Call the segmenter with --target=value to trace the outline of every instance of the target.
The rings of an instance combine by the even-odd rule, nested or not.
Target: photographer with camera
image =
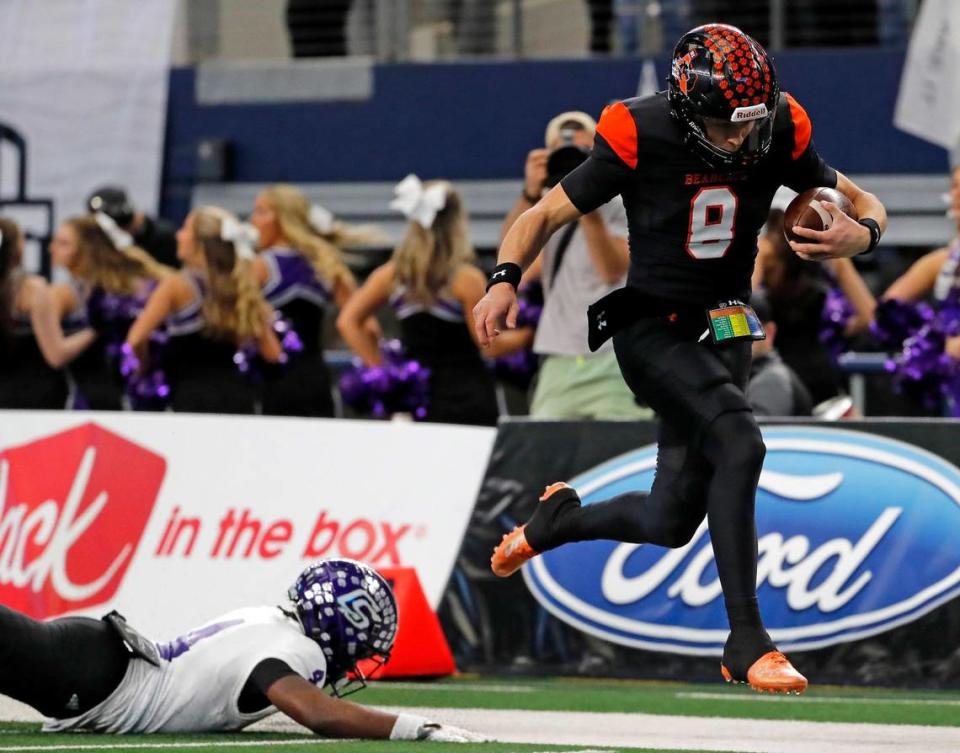
[[[135,246],[148,252],[157,261],[166,266],[173,268],[180,266],[176,251],[175,228],[165,220],[148,216],[133,205],[125,189],[119,186],[106,185],[94,190],[87,199],[87,209],[92,214],[99,212],[106,214],[123,230],[131,235]]]
[[[525,276],[525,281],[538,278],[542,281],[545,302],[534,342],[534,350],[542,359],[530,410],[531,416],[542,418],[588,419],[593,418],[640,418],[652,415],[648,409],[639,407],[623,380],[610,341],[593,354],[587,343],[587,306],[623,284],[628,266],[627,223],[622,200],[618,197],[569,225],[551,239]],[[552,187],[587,158],[593,145],[596,123],[588,114],[574,111],[562,113],[551,120],[546,129],[545,148],[531,150],[526,160],[524,189],[502,225],[502,238],[519,215],[539,201],[545,190]]]

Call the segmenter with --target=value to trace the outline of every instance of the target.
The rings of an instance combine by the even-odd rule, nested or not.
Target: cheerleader
[[[441,180],[423,184],[413,174],[399,183],[391,207],[403,212],[410,221],[405,238],[395,250],[390,261],[375,270],[342,310],[336,324],[345,341],[367,366],[380,365],[382,358],[376,338],[362,324],[381,307],[390,304],[399,320],[405,355],[430,370],[426,421],[494,426],[498,413],[493,377],[482,360],[473,327],[465,320],[485,292],[486,276],[473,263],[474,255],[468,239],[466,214],[460,197],[451,184]],[[532,330],[526,329],[503,332],[483,353],[493,359],[530,345]]]
[[[880,297],[880,302],[894,301],[903,304],[915,304],[930,298],[936,307],[942,308],[949,303],[954,308],[960,298],[960,167],[953,170],[950,189],[944,198],[948,205],[947,216],[954,221],[956,235],[951,242],[922,256],[888,287]],[[864,297],[860,300],[851,296],[851,302],[857,315],[855,332],[863,331],[876,320],[878,302],[871,297]],[[955,360],[960,360],[960,336],[947,336],[945,343],[945,352]]]
[[[0,408],[33,409],[63,409],[67,403],[68,387],[63,367],[89,347],[96,339],[96,332],[88,326],[66,337],[61,326],[57,303],[49,285],[42,277],[27,274],[21,267],[24,243],[20,228],[11,220],[0,217]]]
[[[169,340],[164,350],[164,372],[168,380],[173,411],[250,414],[255,412],[257,395],[253,383],[239,367],[251,365],[244,351],[275,364],[283,359],[283,351],[272,329],[273,311],[263,298],[251,268],[257,236],[255,229],[240,222],[230,213],[216,207],[202,207],[190,213],[177,234],[177,256],[184,266],[182,271],[164,278],[150,297],[143,311],[130,329],[126,343],[143,367],[147,364],[149,335],[165,324]]]
[[[960,296],[960,167],[953,169],[950,190],[944,197],[948,204],[947,215],[955,224],[956,235],[948,245],[927,253],[919,259],[900,277],[892,283],[882,296],[884,300],[892,299],[906,303],[913,303],[930,296],[936,305],[942,307],[949,302],[954,309]],[[960,335],[946,336],[943,351],[955,361],[960,361]]]
[[[119,370],[120,349],[129,328],[157,283],[171,271],[134,244],[132,238],[103,212],[88,216],[71,218],[58,227],[50,247],[52,262],[70,272],[72,283],[55,285],[53,291],[70,330],[91,326],[100,334],[96,342],[71,364],[70,371],[78,389],[74,406],[100,410],[118,410],[122,408],[123,385]]]
[[[303,351],[283,368],[264,371],[263,414],[330,417],[334,412],[329,373],[323,358],[323,330],[326,311],[332,305],[342,307],[357,288],[354,277],[341,258],[339,248],[367,244],[381,240],[378,234],[360,228],[354,229],[335,220],[328,211],[316,205],[312,206],[300,192],[291,185],[278,184],[268,187],[256,199],[250,220],[259,232],[259,252],[252,266],[267,301],[292,327],[303,343]],[[366,325],[376,332],[374,321]]]

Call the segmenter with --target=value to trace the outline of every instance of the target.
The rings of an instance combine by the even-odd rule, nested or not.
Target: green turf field
[[[313,736],[291,733],[248,732],[239,734],[195,735],[133,735],[118,737],[82,733],[46,734],[38,732],[38,725],[10,722],[0,722],[0,753],[22,753],[26,751],[64,751],[85,749],[108,750],[112,753],[142,750],[184,750],[194,753],[274,753],[284,749],[292,751],[304,748],[323,751],[329,745],[331,753],[368,753],[387,750],[391,753],[429,753],[453,748],[457,753],[523,753],[541,751],[555,751],[559,753],[587,753],[586,746],[502,743],[482,743],[438,745],[409,742],[319,740]],[[590,745],[589,751],[616,751],[624,753],[695,753],[692,751],[653,751],[643,748],[599,748]]]
[[[409,706],[457,709],[640,713],[677,716],[909,725],[960,726],[960,691],[912,691],[816,686],[802,697],[758,695],[744,687],[729,687],[719,683],[702,685],[609,680],[485,678],[467,677],[425,683],[379,682],[349,700],[380,706]],[[67,750],[83,748],[116,751],[183,749],[200,753],[253,753],[260,751],[309,747],[323,751],[329,745],[339,753],[369,753],[386,750],[398,753],[454,750],[460,753],[532,753],[536,751],[564,751],[571,753],[606,750],[639,753],[647,748],[505,743],[450,745],[323,740],[293,731],[257,731],[234,734],[126,736],[122,737],[87,734],[42,735],[36,723],[0,722],[0,753]],[[680,749],[662,753],[683,753]]]
[[[802,696],[782,696],[757,694],[745,686],[730,686],[720,682],[713,684],[690,684],[560,678],[544,680],[484,679],[466,677],[432,683],[378,683],[363,691],[357,700],[378,705],[611,712],[662,714],[705,717],[712,716],[760,719],[960,726],[960,691],[920,691],[814,686]]]

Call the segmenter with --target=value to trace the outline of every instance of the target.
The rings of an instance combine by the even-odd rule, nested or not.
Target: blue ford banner
[[[767,454],[756,502],[760,555],[758,574],[759,597],[764,618],[774,640],[785,650],[812,649],[865,638],[914,620],[960,594],[960,468],[917,445],[875,434],[829,427],[771,426],[764,428]],[[524,566],[524,578],[532,594],[550,613],[579,630],[627,646],[687,654],[720,655],[728,630],[708,529],[704,523],[688,545],[678,549],[600,541],[569,545],[547,553]],[[568,480],[580,493],[584,504],[596,503],[626,491],[650,489],[654,476],[656,447],[650,444],[583,471]]]

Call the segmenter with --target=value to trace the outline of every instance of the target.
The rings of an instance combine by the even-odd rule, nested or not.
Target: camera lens
[[[558,184],[562,179],[566,175],[585,161],[589,153],[587,149],[568,142],[559,146],[550,153],[547,162],[547,187],[552,187]]]

